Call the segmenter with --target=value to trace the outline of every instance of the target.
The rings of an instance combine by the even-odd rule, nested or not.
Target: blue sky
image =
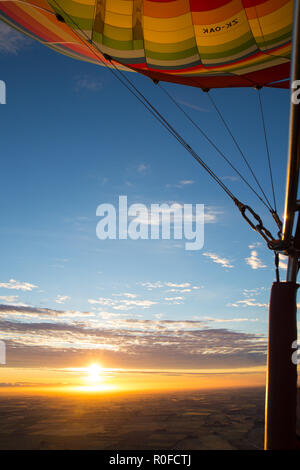
[[[77,340],[75,331],[67,337],[61,332],[68,327],[129,332],[136,338],[148,331],[166,331],[207,333],[207,349],[216,347],[217,365],[239,364],[265,362],[263,349],[256,353],[247,342],[263,341],[267,332],[267,305],[270,286],[274,279],[273,256],[266,248],[263,241],[243,220],[233,203],[190,156],[153,119],[135,98],[104,68],[66,58],[2,26],[0,30],[0,79],[5,81],[7,89],[7,105],[1,105],[1,217],[0,240],[1,245],[0,288],[2,337],[28,350],[44,344],[49,348],[85,348],[84,333]],[[140,203],[147,204],[168,202],[204,204],[208,221],[205,225],[205,242],[202,250],[194,252],[184,250],[184,240],[99,240],[96,236],[96,207],[103,202],[117,205],[119,195],[127,195],[129,204]],[[270,198],[271,190],[256,90],[212,90],[213,95]],[[249,204],[263,217],[267,227],[276,233],[276,229],[265,208],[222,160],[149,79],[130,73],[130,78],[150,98],[242,202]],[[283,213],[287,146],[289,99],[288,90],[262,90],[279,213]],[[251,182],[251,177],[211,105],[206,94],[197,89],[165,84],[166,88]],[[203,351],[191,357],[190,367],[213,366],[213,353],[205,363]],[[115,336],[112,342],[107,337],[101,350],[109,365],[109,353],[118,342]],[[228,338],[227,351],[223,358],[219,332]],[[177,351],[160,345],[162,354],[173,356],[175,364]],[[185,342],[182,365],[189,367],[188,353],[189,343]],[[242,338],[246,345],[243,357],[235,338]],[[152,366],[150,341],[145,366]],[[12,355],[12,365],[20,363],[20,358]],[[56,328],[58,337],[48,333]]]

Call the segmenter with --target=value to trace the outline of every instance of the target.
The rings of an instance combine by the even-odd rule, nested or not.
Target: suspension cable
[[[261,185],[258,180],[245,155],[233,134],[222,114],[215,102],[209,90],[208,89],[207,93],[212,104],[214,108],[218,114],[225,127],[227,131],[231,137],[235,145],[243,159],[248,168],[256,182],[262,193],[269,208],[271,212],[274,211],[271,204],[270,204],[269,200],[261,186]]]
[[[269,170],[271,184],[274,204],[274,209],[275,213],[277,213],[277,209],[275,193],[273,175],[272,170],[270,153],[269,148],[267,135],[265,121],[263,106],[262,104],[261,91],[262,90],[258,89],[258,93],[259,103],[262,121],[266,150],[267,157]]]
[[[160,88],[166,95],[194,126],[201,134],[214,148],[219,154],[235,172],[241,179],[265,206],[269,211],[270,209],[266,203],[253,187],[233,164],[225,154],[221,150],[216,144],[208,135],[191,117],[167,90],[159,82],[158,85]]]
[[[74,33],[85,46],[88,47],[95,56],[109,71],[116,78],[125,86],[130,93],[134,95],[160,124],[176,139],[207,172],[226,193],[233,201],[240,211],[242,215],[252,228],[258,232],[266,241],[270,249],[274,250],[274,243],[277,245],[271,233],[264,227],[260,218],[250,207],[240,202],[229,189],[197,153],[175,129],[150,102],[136,87],[126,75],[122,73],[112,61],[113,59],[106,54],[102,55],[101,51],[78,25],[71,16],[66,13],[56,0],[52,0],[76,27],[85,38],[87,44],[78,32],[73,30]],[[246,210],[250,211],[250,213],[258,223],[258,224],[253,223],[245,214]],[[113,68],[109,67],[107,63],[104,59],[108,60]],[[97,49],[98,53],[94,50],[94,46]]]
[[[145,107],[160,123],[191,155],[210,175],[221,187],[228,195],[233,201],[237,201],[237,199],[232,193],[229,189],[213,171],[203,160],[197,153],[186,141],[175,129],[150,102],[136,87],[128,78],[125,74],[121,71],[111,62],[112,65],[117,74],[113,74]],[[114,70],[108,69],[112,72]],[[129,85],[129,86],[125,83],[126,81]]]
[[[197,153],[175,129],[137,88],[121,70],[119,70],[113,62],[110,56],[104,54],[104,58],[110,61],[112,68],[108,66],[108,65],[102,57],[102,53],[96,45],[92,43],[97,50],[98,54],[91,45],[91,41],[87,34],[83,31],[70,15],[60,6],[56,0],[53,0],[58,7],[78,29],[88,42],[86,43],[78,32],[73,30],[74,34],[90,49],[97,59],[99,59],[110,72],[116,78],[126,87],[129,92],[133,94],[158,121],[191,155],[209,174],[226,193],[236,204],[240,202],[238,200],[229,189]]]

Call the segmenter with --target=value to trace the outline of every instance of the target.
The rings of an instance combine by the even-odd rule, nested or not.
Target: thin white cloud
[[[171,225],[182,225],[183,223],[192,222],[192,223],[196,221],[196,210],[194,206],[191,212],[188,211],[184,204],[174,201],[170,201],[166,203],[162,202],[158,204],[158,207],[154,214],[151,210],[151,206],[145,206],[146,210],[142,211],[136,216],[133,217],[138,224],[149,226],[161,226],[164,220],[170,218]],[[219,219],[219,216],[223,214],[221,210],[209,206],[205,206],[204,211],[204,223],[208,224],[211,223],[217,223]]]
[[[4,23],[0,21],[0,53],[13,54],[17,54],[20,50],[29,45],[32,41],[27,37],[12,28]]]
[[[68,299],[69,301],[70,297],[65,295],[66,296],[61,295],[57,295],[57,297],[55,301],[58,304],[64,304]]]
[[[181,180],[177,183],[173,184],[166,184],[165,187],[168,188],[177,188],[181,189],[185,187],[186,186],[192,185],[196,182],[195,181],[186,179],[187,180]]]
[[[246,262],[253,270],[266,268],[268,267],[260,260],[258,253],[255,249],[252,249],[250,248],[253,248],[253,245],[248,246],[251,250],[251,254],[250,257],[246,258],[245,259]]]
[[[206,108],[200,106],[193,103],[192,103],[185,101],[177,100],[178,102],[179,103],[185,106],[195,110],[197,111],[204,112],[210,112],[210,110]]]
[[[180,300],[184,300],[184,297],[180,296],[176,296],[178,297],[165,297],[164,300],[169,301]]]
[[[250,245],[249,246],[250,249],[254,249],[259,248],[263,245],[262,244],[261,242],[257,242],[253,243]]]
[[[254,297],[252,296],[257,295],[266,289],[263,287],[259,287],[261,288],[243,289],[243,295],[246,297]]]
[[[93,305],[96,304],[107,306],[112,306],[115,302],[111,299],[107,298],[103,298],[99,297],[98,299],[88,299],[88,302]]]
[[[236,176],[228,175],[226,175],[220,178],[225,181],[228,180],[233,182],[241,180],[240,179],[240,178]]]
[[[134,299],[129,300],[128,298],[119,300],[101,297],[97,299],[88,299],[88,302],[92,305],[94,305],[109,306],[115,310],[129,310],[135,307],[139,307],[143,309],[149,308],[153,305],[157,304],[157,302],[150,300],[132,300]]]
[[[123,296],[128,298],[132,298],[133,299],[137,297],[137,295],[132,293],[123,293],[119,294],[112,294],[115,296],[121,296],[121,297]]]
[[[11,279],[7,282],[4,282],[0,283],[0,288],[3,288],[16,290],[29,291],[33,290],[33,289],[39,287],[35,285],[27,282],[23,282],[17,281],[13,279]]]
[[[191,185],[195,183],[195,181],[191,180],[181,180],[179,184],[184,186],[187,185]]]
[[[0,300],[3,301],[7,302],[8,303],[12,303],[16,302],[19,296],[15,295],[12,295],[8,296],[0,296]]]
[[[218,216],[223,214],[222,212],[205,206],[204,215],[204,220],[205,224],[212,223],[217,223],[218,221]]]
[[[165,300],[167,304],[174,305],[184,304],[183,303],[184,297],[180,296],[177,296],[173,297],[165,297],[164,300]]]
[[[93,92],[99,91],[103,86],[101,82],[98,80],[90,76],[86,75],[85,76],[79,77],[76,78],[75,87],[74,87],[76,91],[85,90]]]
[[[140,173],[145,173],[149,170],[150,166],[147,164],[142,163],[138,166],[137,171]]]
[[[161,320],[164,316],[164,315],[160,313],[161,314],[155,314],[154,316],[157,320]]]
[[[164,284],[169,287],[180,288],[186,288],[191,286],[191,284],[189,283],[184,283],[178,284],[170,282],[168,282]]]
[[[288,263],[287,262],[287,257],[281,254],[279,254],[279,268],[286,270],[287,268]]]
[[[257,302],[255,298],[246,298],[248,299],[239,300],[233,303],[232,303],[227,304],[227,306],[232,307],[241,307],[239,306],[246,307],[253,307],[268,308],[268,304],[266,303]]]
[[[227,307],[251,307],[268,308],[268,304],[264,298],[262,300],[257,300],[257,297],[260,297],[262,294],[265,298],[266,287],[256,287],[258,288],[244,289],[243,290],[243,294],[244,298],[240,300],[234,301],[233,303],[229,303],[228,302]]]
[[[214,263],[219,264],[224,268],[232,268],[234,267],[227,258],[221,257],[215,253],[207,252],[203,253],[203,255],[211,259]]]
[[[167,292],[180,293],[185,293],[192,292],[192,289],[188,288],[183,289],[177,288],[171,288],[173,289],[168,289]]]
[[[151,290],[159,288],[163,288],[164,286],[164,284],[162,282],[158,281],[156,282],[142,282],[141,284],[142,286],[147,288],[147,290]]]
[[[159,281],[155,282],[142,282],[141,284],[142,286],[147,288],[147,290],[159,289],[163,289],[168,288],[165,292],[177,293],[181,293],[179,294],[191,292],[194,290],[198,290],[202,288],[203,288],[203,286],[193,285],[191,283],[187,282],[176,283],[172,282],[164,282]]]
[[[231,323],[250,322],[256,322],[260,320],[257,318],[252,319],[246,318],[227,318],[229,319],[219,318],[203,317],[203,320],[208,322],[215,323]]]
[[[0,317],[4,317],[8,318],[19,317],[25,319],[32,317],[34,317],[39,320],[47,318],[48,319],[55,319],[56,322],[60,318],[70,318],[77,317],[82,318],[94,316],[96,315],[92,312],[82,312],[70,310],[58,310],[46,308],[38,307],[32,307],[28,305],[18,303],[14,303],[13,305],[0,305]]]

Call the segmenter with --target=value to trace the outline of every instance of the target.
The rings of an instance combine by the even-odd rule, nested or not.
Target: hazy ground
[[[182,450],[203,449],[263,449],[264,411],[264,389],[242,389],[240,390],[183,392],[163,394],[94,395],[52,396],[9,396],[0,395],[0,449],[142,449],[178,449]]]

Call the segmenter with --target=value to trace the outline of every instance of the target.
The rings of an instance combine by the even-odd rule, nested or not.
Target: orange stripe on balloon
[[[144,0],[143,12],[144,16],[156,18],[170,18],[182,15],[190,12],[190,7],[189,0],[178,0],[167,2],[159,3],[161,2],[155,2],[148,0]]]
[[[246,8],[245,9],[248,19],[253,20],[251,19],[256,19],[260,17],[268,15],[281,8],[285,5],[291,2],[289,1],[291,0],[269,0],[264,3],[261,4],[254,7],[250,7]]]
[[[215,10],[210,10],[203,12],[192,12],[193,23],[197,25],[209,25],[219,23],[226,20],[243,11],[243,8],[240,0],[235,0],[228,4],[222,7]]]

